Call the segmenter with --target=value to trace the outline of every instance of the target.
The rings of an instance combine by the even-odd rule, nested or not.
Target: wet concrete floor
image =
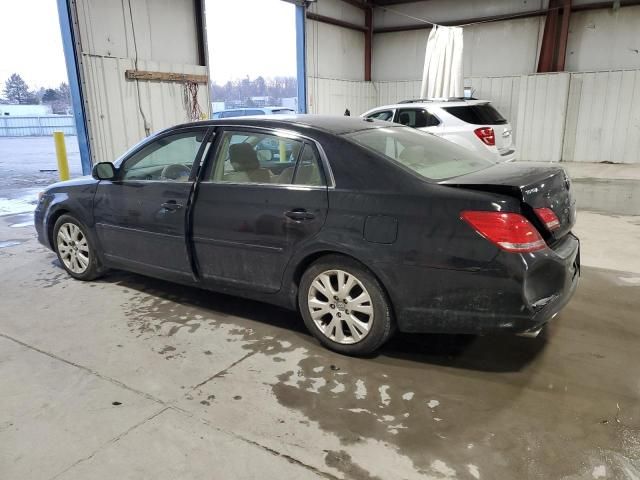
[[[72,280],[63,272],[53,254],[38,246],[30,228],[12,228],[0,221],[0,274],[0,478],[212,478],[501,479],[532,478],[557,479],[640,478],[640,274],[585,267],[575,298],[539,338],[399,335],[376,356],[363,359],[344,357],[325,350],[306,332],[298,315],[275,307],[115,271],[97,282],[85,283]]]

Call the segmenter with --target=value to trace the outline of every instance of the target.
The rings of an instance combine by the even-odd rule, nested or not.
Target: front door
[[[211,155],[203,178],[198,186],[193,211],[193,242],[198,272],[205,283],[270,292],[274,292],[280,289],[285,268],[294,251],[319,232],[326,218],[328,202],[325,174],[317,148],[313,142],[298,137],[236,127],[217,132],[216,151]]]
[[[191,128],[168,134],[151,141],[125,159],[119,167],[115,181],[100,181],[94,201],[94,212],[97,234],[106,259],[109,263],[143,273],[148,272],[161,277],[178,277],[191,278],[192,271],[187,249],[185,230],[188,205],[199,160],[208,147],[206,128]]]

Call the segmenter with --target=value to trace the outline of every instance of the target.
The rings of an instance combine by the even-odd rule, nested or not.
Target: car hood
[[[48,186],[46,190],[63,188],[68,187],[93,185],[99,182],[91,176],[87,175],[69,180],[57,182]]]

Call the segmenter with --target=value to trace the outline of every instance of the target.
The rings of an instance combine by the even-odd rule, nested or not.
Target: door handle
[[[285,216],[295,221],[302,221],[311,220],[315,218],[315,214],[311,213],[304,209],[294,209],[284,213]]]
[[[161,204],[161,207],[164,209],[174,211],[183,208],[183,204],[178,204],[175,200],[171,200]]]

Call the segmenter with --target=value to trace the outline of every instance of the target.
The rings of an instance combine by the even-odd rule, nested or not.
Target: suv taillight
[[[538,217],[549,231],[553,231],[560,228],[560,222],[558,218],[554,212],[549,208],[535,208],[534,211]]]
[[[478,128],[473,131],[479,139],[484,143],[489,146],[495,146],[495,133],[492,127],[483,127],[482,128]]]
[[[515,213],[487,211],[462,211],[461,218],[474,228],[479,234],[499,247],[507,252],[522,253],[537,251],[545,248],[546,244],[536,229],[526,218],[519,214]]]

